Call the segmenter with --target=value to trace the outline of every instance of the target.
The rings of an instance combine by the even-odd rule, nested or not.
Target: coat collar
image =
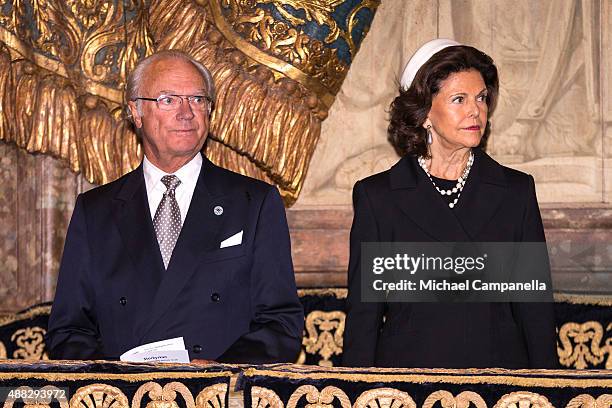
[[[470,177],[478,178],[484,183],[498,185],[503,187],[507,186],[507,181],[501,165],[500,165],[487,154],[477,147],[474,151],[475,159],[473,167],[470,172]],[[419,173],[424,176],[424,174],[421,170],[415,157],[409,156],[405,156],[390,169],[390,181],[392,190],[416,188],[420,178]]]
[[[475,158],[473,166],[457,206],[452,210],[434,187],[425,173],[419,166],[415,157],[404,157],[394,166],[390,169],[389,176],[390,187],[395,204],[416,224],[428,235],[434,240],[443,242],[470,241],[477,240],[479,233],[495,214],[502,202],[507,186],[507,182],[502,166],[496,162],[480,149],[474,149]]]

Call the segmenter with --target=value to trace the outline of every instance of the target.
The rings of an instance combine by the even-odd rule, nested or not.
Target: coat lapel
[[[151,297],[158,289],[164,273],[163,263],[154,231],[149,209],[145,183],[141,164],[135,171],[126,176],[126,181],[113,201],[113,217],[122,239],[123,250],[132,262],[132,276],[125,277],[126,287],[122,289],[125,295],[132,301],[144,308],[149,303]],[[141,320],[135,320],[133,324],[133,331],[138,337],[143,331],[143,325],[147,323]]]
[[[169,264],[162,281],[154,297],[144,336],[150,331],[157,321],[161,318],[184,287],[190,280],[198,265],[202,254],[215,249],[219,241],[219,232],[224,217],[220,215],[215,215],[214,210],[216,206],[224,207],[225,199],[222,192],[215,187],[218,183],[215,166],[203,156],[203,163],[187,214]]]
[[[428,177],[418,164],[415,158],[406,156],[390,170],[390,180],[393,200],[403,213],[408,217],[426,234],[436,241],[444,242],[467,241],[468,237],[462,225],[432,184]]]
[[[455,213],[469,237],[471,241],[477,241],[481,231],[487,225],[500,209],[507,191],[507,181],[504,174],[502,166],[500,165],[480,149],[474,149],[475,160],[462,194],[458,204],[455,208]]]
[[[128,175],[123,186],[113,201],[113,215],[117,226],[135,270],[139,274],[146,273],[146,279],[142,279],[142,290],[156,290],[162,277],[163,269],[163,264],[150,215],[144,178],[141,164],[136,170]]]

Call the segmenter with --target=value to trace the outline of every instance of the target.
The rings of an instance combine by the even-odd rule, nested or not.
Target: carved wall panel
[[[608,203],[612,194],[611,134],[610,83],[612,36],[610,27],[612,3],[608,0],[528,1],[495,0],[436,0],[438,1],[385,2],[379,9],[371,30],[354,62],[327,120],[323,123],[321,141],[313,159],[318,165],[311,172],[298,206],[350,205],[350,189],[356,180],[389,167],[398,159],[386,141],[387,109],[397,90],[398,79],[407,60],[418,46],[429,39],[446,36],[482,49],[494,58],[500,72],[500,99],[492,119],[493,131],[487,150],[500,162],[530,173],[535,177],[541,203]]]

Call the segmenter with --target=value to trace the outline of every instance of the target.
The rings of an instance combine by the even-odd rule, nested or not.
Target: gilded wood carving
[[[166,0],[89,0],[46,1],[36,0],[0,0],[0,140],[14,143],[32,153],[46,153],[65,160],[73,171],[83,173],[88,181],[99,184],[114,180],[140,164],[142,152],[138,139],[124,118],[122,95],[126,76],[140,58],[160,49],[179,48],[191,54],[211,69],[218,87],[218,97],[205,152],[213,161],[232,170],[278,184],[287,205],[293,203],[298,197],[325,118],[381,0],[185,0],[180,1]]]

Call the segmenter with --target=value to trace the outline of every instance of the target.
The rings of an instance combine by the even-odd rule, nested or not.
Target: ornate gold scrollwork
[[[500,398],[493,408],[554,408],[545,396],[539,394],[526,391],[519,391],[517,392],[513,392],[505,395]]]
[[[368,390],[362,393],[357,399],[353,405],[353,408],[416,408],[416,404],[412,398],[408,393],[392,388],[375,388],[377,389]]]
[[[334,365],[330,360],[331,356],[342,353],[343,345],[343,336],[346,314],[341,311],[335,311],[327,312],[316,310],[309,313],[304,324],[308,335],[303,338],[303,343],[307,352],[311,354],[318,353],[323,359],[319,361],[318,365],[330,367]]]
[[[586,394],[582,394],[573,398],[566,406],[566,408],[608,408],[612,407],[612,394],[602,394],[596,399],[590,395]]]
[[[259,62],[279,72],[283,72],[288,76],[316,92],[329,107],[339,89],[348,69],[348,64],[338,57],[337,49],[329,46],[341,39],[346,43],[350,57],[354,57],[358,49],[358,43],[354,37],[356,25],[360,22],[356,14],[365,9],[375,12],[381,0],[362,0],[354,6],[342,21],[337,21],[333,14],[345,0],[258,0],[254,1],[234,0],[214,0],[212,9],[216,24],[220,30],[234,45]],[[328,34],[321,40],[308,36],[303,28],[308,23],[325,28]],[[294,69],[283,68],[284,63],[290,64]],[[258,52],[250,47],[265,51]],[[261,6],[269,4],[272,8]],[[276,15],[283,16],[279,20]]]
[[[612,369],[612,338],[607,339],[602,348],[601,342],[604,334],[602,325],[596,321],[589,321],[581,324],[573,322],[564,323],[559,330],[558,336],[562,346],[557,348],[560,363],[567,367],[573,366],[579,369],[583,369],[588,368],[589,364],[596,365],[600,364],[608,353],[608,358],[605,364],[605,369]],[[606,329],[610,330],[612,325]]]
[[[6,359],[7,357],[6,349],[3,343],[3,342],[0,341],[0,359]]]
[[[147,395],[152,400],[146,404],[145,408],[178,408],[178,405],[176,401],[177,392],[183,396],[186,408],[195,408],[195,402],[191,393],[185,385],[179,382],[173,382],[166,384],[163,388],[157,383],[153,382],[149,382],[142,385],[136,392],[132,400],[131,408],[140,408],[143,396]]]
[[[284,408],[284,404],[276,393],[272,390],[263,387],[253,386],[251,389],[251,399],[252,401],[251,408]]]
[[[359,0],[339,22],[335,20],[340,0],[150,0],[113,1],[109,0],[4,0],[0,11],[0,140],[14,143],[30,152],[45,153],[66,161],[72,171],[83,173],[86,179],[95,184],[107,183],[135,168],[143,158],[140,142],[122,115],[123,89],[127,75],[139,59],[157,50],[173,48],[185,50],[210,68],[218,88],[218,96],[205,153],[214,162],[229,169],[278,185],[286,204],[291,205],[299,195],[326,116],[380,0]],[[319,41],[291,22],[329,28],[327,38]],[[346,42],[348,49],[345,61],[338,58],[332,39]],[[278,20],[270,14],[270,6],[286,17]],[[296,13],[287,11],[292,4]]]
[[[441,406],[445,408],[468,408],[472,404],[477,408],[486,408],[487,406],[483,398],[477,393],[470,391],[464,391],[455,396],[454,396],[449,392],[445,390],[439,390],[429,395],[424,402],[422,408],[432,408],[436,402],[440,402]]]
[[[37,326],[33,327],[26,327],[15,331],[11,337],[11,339],[18,347],[13,354],[13,358],[20,359],[48,360],[48,356],[45,349],[44,337],[46,333],[46,330],[40,327]]]
[[[70,408],[129,408],[129,403],[127,398],[123,392],[118,388],[110,385],[97,383],[79,388],[75,394],[71,398],[69,404]]]
[[[195,400],[195,404],[196,408],[225,408],[225,404],[228,385],[224,383],[220,383],[218,384],[212,385],[205,388],[198,394]]]
[[[305,395],[308,403],[304,406],[307,408],[333,408],[333,403],[334,397],[338,399],[342,408],[351,408],[351,403],[349,398],[340,388],[333,386],[326,386],[320,393],[317,388],[311,385],[302,385],[295,390],[290,397],[287,403],[287,408],[295,408],[299,400]]]

